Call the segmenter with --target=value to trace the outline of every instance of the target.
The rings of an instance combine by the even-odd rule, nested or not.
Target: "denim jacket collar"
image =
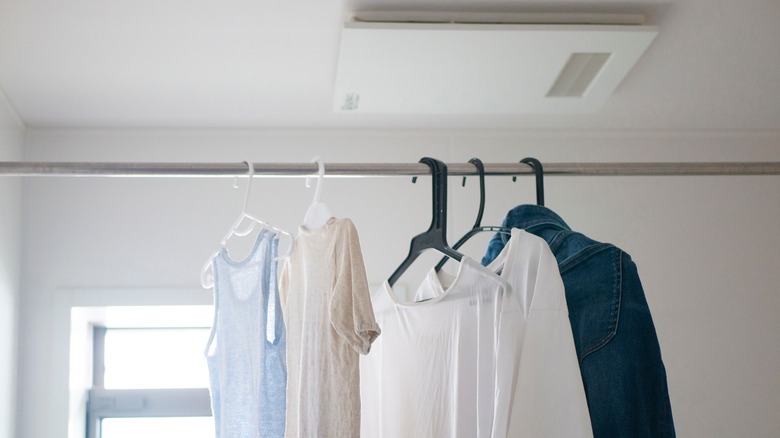
[[[526,204],[515,207],[508,212],[504,221],[504,226],[520,228],[527,230],[537,227],[571,231],[570,227],[566,223],[560,216],[548,208],[543,206]]]

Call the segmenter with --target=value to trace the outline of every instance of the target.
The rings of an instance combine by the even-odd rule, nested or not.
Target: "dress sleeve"
[[[336,332],[350,344],[354,350],[361,354],[368,354],[371,345],[381,332],[380,328],[376,322],[371,301],[364,263],[357,231],[354,225],[350,220],[346,219],[340,228],[335,245],[335,277],[330,302],[330,322]]]

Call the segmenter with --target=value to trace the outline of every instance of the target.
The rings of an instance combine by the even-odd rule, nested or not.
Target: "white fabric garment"
[[[349,219],[330,218],[322,227],[311,230],[301,226],[290,256],[285,263],[280,282],[280,295],[283,314],[287,330],[287,378],[286,437],[358,437],[360,430],[360,393],[359,354],[367,354],[380,331],[374,317],[358,235],[354,225]]]
[[[442,283],[436,275],[428,275],[420,288],[432,290],[432,299],[421,302],[402,302],[387,282],[374,294],[373,301],[376,319],[383,328],[383,336],[375,342],[371,355],[361,358],[361,396],[363,403],[361,436],[374,438],[453,437],[490,437],[493,425],[497,359],[502,343],[517,341],[502,338],[498,323],[502,312],[523,313],[514,300],[505,296],[511,290],[504,280],[469,258],[463,258],[457,276]],[[509,375],[500,380],[512,379]]]
[[[519,331],[523,336],[516,348],[503,350],[499,362],[502,367],[512,366],[512,380],[498,383],[496,420],[494,425],[495,436],[564,438],[581,437],[592,437],[592,428],[569,320],[564,288],[555,257],[544,240],[523,230],[515,228],[509,241],[500,255],[489,265],[489,269],[498,272],[513,288],[523,313],[517,316],[501,315],[512,319],[502,322],[502,329]],[[508,376],[508,372],[499,370],[498,376]],[[524,329],[518,327],[524,322]]]
[[[512,234],[508,244],[488,268],[491,272],[498,272],[514,291],[510,294],[517,299],[516,305],[509,306],[515,313],[503,312],[501,318],[501,330],[507,340],[500,352],[493,437],[592,437],[590,418],[573,340],[566,302],[564,286],[558,270],[557,261],[544,240],[521,229],[512,229]],[[452,277],[445,272],[428,272],[427,282],[417,290],[416,301],[429,299],[441,292],[430,286],[437,275],[443,283]],[[517,333],[513,346],[508,345],[510,333]]]

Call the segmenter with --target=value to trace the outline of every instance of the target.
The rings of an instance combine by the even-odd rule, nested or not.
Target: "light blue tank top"
[[[206,358],[209,370],[211,400],[217,438],[252,438],[283,437],[285,429],[286,383],[286,339],[277,284],[277,257],[278,235],[264,228],[258,235],[252,249],[245,259],[238,261],[230,259],[225,248],[216,255],[213,262],[215,315],[211,333],[206,349]]]

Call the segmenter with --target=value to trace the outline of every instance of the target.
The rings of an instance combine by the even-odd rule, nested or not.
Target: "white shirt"
[[[499,272],[512,290],[508,294],[516,302],[505,305],[499,322],[503,346],[499,352],[493,431],[493,437],[592,437],[591,423],[569,320],[564,288],[555,257],[544,240],[521,229],[513,229],[509,242],[488,268],[492,272]],[[427,300],[441,293],[435,286],[437,279],[443,283],[452,282],[452,276],[444,271],[437,273],[432,269],[415,295],[415,301]]]
[[[507,245],[489,267],[493,271],[501,271],[501,276],[513,287],[521,312],[517,315],[502,314],[502,329],[513,330],[523,334],[515,349],[504,349],[499,360],[500,367],[512,367],[511,374],[504,369],[498,371],[499,378],[511,375],[511,381],[498,381],[494,437],[592,437],[591,423],[569,320],[564,287],[555,257],[544,240],[520,229],[515,228]]]
[[[374,438],[453,437],[490,437],[494,419],[494,406],[498,352],[503,341],[499,333],[500,314],[505,311],[521,313],[516,300],[508,300],[505,296],[510,288],[505,281],[473,260],[463,258],[457,276],[443,285],[434,274],[427,276],[420,288],[433,290],[431,299],[421,302],[402,302],[386,281],[372,299],[377,322],[383,327],[383,335],[374,343],[371,354],[361,358],[362,436]]]

